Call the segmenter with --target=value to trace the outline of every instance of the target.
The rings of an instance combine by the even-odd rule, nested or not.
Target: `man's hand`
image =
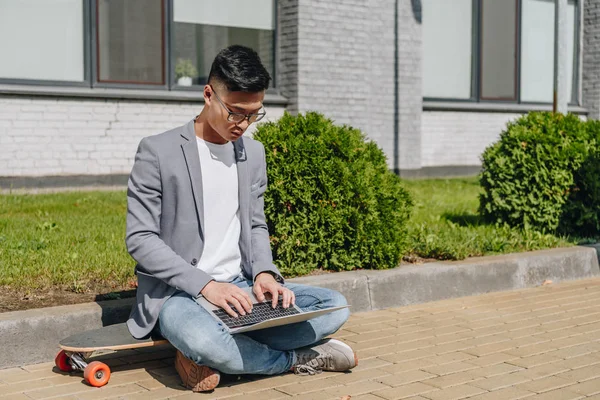
[[[242,315],[252,312],[252,301],[249,295],[241,289],[235,285],[230,283],[222,283],[214,281],[210,281],[201,291],[201,294],[211,303],[222,308],[230,315],[234,317],[238,317],[238,314],[232,309],[231,305]]]
[[[263,272],[256,277],[253,288],[253,292],[259,301],[264,301],[266,292],[270,294],[272,299],[272,307],[276,308],[280,294],[282,297],[282,304],[283,308],[288,308],[291,304],[295,304],[295,295],[291,290],[286,288],[276,281],[274,277],[269,272]]]

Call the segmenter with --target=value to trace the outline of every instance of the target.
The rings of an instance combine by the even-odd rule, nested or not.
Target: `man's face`
[[[206,106],[208,106],[208,122],[212,129],[217,133],[219,137],[209,138],[221,142],[219,143],[233,142],[243,135],[250,123],[247,117],[240,122],[230,121],[228,119],[234,119],[235,115],[230,118],[229,113],[242,114],[246,116],[263,112],[264,91],[252,93],[242,92],[230,92],[226,88],[219,86],[215,87],[207,85],[204,92]]]

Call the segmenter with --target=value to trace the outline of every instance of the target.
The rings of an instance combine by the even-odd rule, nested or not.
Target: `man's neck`
[[[194,127],[195,135],[199,138],[205,141],[210,143],[221,144],[225,144],[228,142],[220,136],[210,125],[207,120],[204,110],[203,110],[194,122]]]

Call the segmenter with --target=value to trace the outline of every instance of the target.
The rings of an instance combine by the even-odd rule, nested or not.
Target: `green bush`
[[[578,173],[586,161],[595,150],[596,142],[590,132],[590,126],[574,115],[567,115],[536,112],[530,113],[507,125],[506,130],[501,133],[499,141],[487,148],[482,155],[483,166],[480,176],[480,184],[483,190],[480,199],[479,211],[483,218],[489,222],[545,232],[563,231],[570,234],[573,229],[572,218],[581,218],[585,210],[570,203],[579,200],[571,195],[573,188],[587,186],[576,181],[580,179],[588,180],[594,174],[599,173],[592,166]]]
[[[570,233],[583,237],[592,237],[600,235],[600,145],[600,121],[589,121],[585,124],[587,125],[591,144],[597,144],[574,174],[574,184],[570,191],[559,226],[559,230],[563,232]]]
[[[265,211],[271,236],[271,244],[276,264],[287,277],[306,274],[316,269],[339,271],[365,268],[380,269],[396,267],[407,248],[406,224],[409,218],[412,202],[397,176],[388,170],[385,155],[373,142],[367,141],[360,131],[347,126],[337,126],[330,120],[317,113],[312,112],[294,117],[287,113],[276,122],[260,125],[254,137],[265,145],[269,186],[265,196]]]

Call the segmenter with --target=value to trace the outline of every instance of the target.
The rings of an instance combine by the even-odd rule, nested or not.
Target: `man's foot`
[[[356,354],[349,345],[335,339],[328,339],[311,346],[302,348],[296,350],[297,360],[293,367],[294,373],[300,375],[312,375],[320,373],[323,371],[346,371],[351,369],[358,365],[358,359]]]
[[[206,366],[198,365],[187,358],[178,350],[176,354],[175,367],[182,380],[183,385],[194,392],[201,392],[210,391],[216,388],[220,380],[220,373]]]

